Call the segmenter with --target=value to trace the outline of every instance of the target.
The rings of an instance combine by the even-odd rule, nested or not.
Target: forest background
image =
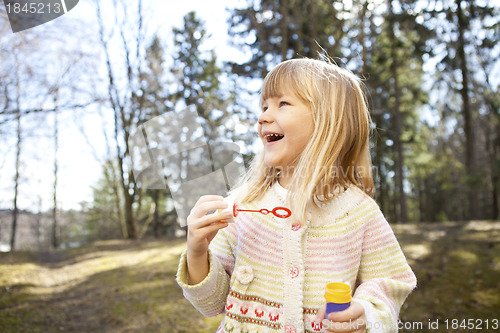
[[[499,220],[500,130],[500,53],[499,38],[500,6],[495,1],[465,0],[384,0],[342,1],[308,0],[269,0],[232,2],[227,4],[227,44],[221,45],[214,41],[201,16],[216,14],[189,12],[183,18],[182,23],[166,30],[161,23],[163,14],[152,1],[114,0],[110,1],[83,1],[72,10],[73,16],[15,34],[10,29],[4,6],[0,6],[0,191],[0,245],[3,250],[69,247],[105,239],[180,236],[183,230],[177,218],[170,189],[146,189],[133,175],[129,139],[146,121],[188,105],[195,105],[210,140],[230,141],[239,144],[246,164],[259,148],[255,124],[259,113],[258,90],[264,76],[274,66],[285,59],[328,56],[360,77],[366,86],[373,124],[372,153],[375,181],[375,198],[391,223]],[[63,186],[74,192],[85,191],[70,181],[89,176],[79,171],[61,179],[66,158],[77,159],[84,171],[88,162],[77,157],[85,151],[102,170],[93,181],[91,198],[76,205],[64,204]]]

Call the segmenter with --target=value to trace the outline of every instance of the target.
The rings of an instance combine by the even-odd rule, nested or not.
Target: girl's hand
[[[188,258],[199,258],[205,256],[208,250],[208,246],[219,230],[228,226],[228,222],[232,222],[232,211],[218,212],[206,215],[210,211],[227,208],[228,204],[223,201],[223,197],[215,195],[205,195],[200,198],[192,209],[187,219],[187,225],[188,229],[187,238],[187,252]]]
[[[318,311],[317,317],[315,318],[314,322],[319,322],[323,323],[324,332],[347,333],[366,333],[366,319],[364,307],[360,304],[354,301],[353,301],[348,309],[343,311],[330,313],[327,318],[329,322],[323,321],[325,318],[326,305],[322,306]]]

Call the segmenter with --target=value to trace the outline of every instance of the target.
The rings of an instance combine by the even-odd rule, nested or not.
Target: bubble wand
[[[233,206],[233,214],[236,218],[240,211],[249,212],[257,212],[266,215],[270,213],[279,218],[287,218],[291,216],[291,210],[285,207],[282,207],[278,206],[271,210],[266,209],[254,210],[241,209],[237,206],[236,202]]]

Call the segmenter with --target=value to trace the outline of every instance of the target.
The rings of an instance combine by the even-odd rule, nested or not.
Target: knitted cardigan
[[[301,225],[292,217],[284,219],[269,215],[240,212],[234,223],[219,231],[209,246],[209,273],[203,281],[196,285],[188,285],[186,250],[181,256],[176,280],[183,290],[184,295],[203,315],[212,316],[226,312],[217,332],[283,332],[287,333],[304,332],[322,332],[322,328],[312,323],[320,307],[325,304],[324,294],[326,284],[332,282],[347,282],[353,287],[353,299],[365,308],[367,332],[398,332],[397,323],[400,308],[408,295],[416,286],[416,279],[403,254],[392,230],[374,200],[355,187],[351,187],[340,196],[319,205],[310,205],[307,222]],[[245,209],[272,209],[278,206],[284,206],[287,191],[276,182],[260,199],[245,205]],[[231,199],[226,199],[232,205]]]

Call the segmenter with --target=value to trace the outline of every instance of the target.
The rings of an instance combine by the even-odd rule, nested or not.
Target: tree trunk
[[[391,65],[391,70],[393,77],[394,82],[395,104],[394,108],[395,116],[395,144],[397,152],[397,158],[396,162],[397,168],[397,182],[399,193],[399,222],[407,222],[407,216],[406,195],[404,189],[404,171],[403,169],[404,165],[403,142],[401,141],[402,125],[402,117],[400,109],[400,97],[399,82],[397,76],[397,68],[395,65]]]
[[[42,249],[42,196],[40,195],[38,199],[38,212],[36,216],[36,228],[35,230],[37,242],[37,248],[40,252]]]
[[[500,219],[499,204],[498,205],[499,198],[498,198],[500,178],[499,175],[498,170],[500,162],[499,155],[500,157],[500,124],[495,125],[496,131],[495,136],[493,140],[491,161],[490,163],[491,167],[492,196],[492,214],[491,218],[495,220],[496,219]]]
[[[417,180],[418,194],[418,199],[419,197],[418,203],[418,207],[419,217],[417,221],[422,222],[426,221],[425,220],[424,202],[425,198],[425,187],[424,183],[423,176],[418,176]]]
[[[153,233],[155,238],[158,238],[160,235],[160,223],[159,208],[159,204],[160,190],[154,189],[155,190],[151,190],[151,194],[155,208],[154,207],[153,224]]]
[[[281,22],[282,26],[282,30],[281,51],[280,49],[281,57],[281,61],[283,61],[287,60],[288,47],[289,35],[289,5],[288,1],[286,1],[280,6],[280,10],[282,17]]]
[[[362,75],[366,75],[368,70],[367,51],[365,39],[366,38],[365,34],[366,14],[368,10],[368,0],[364,2],[360,15],[360,43],[362,50],[362,59],[363,63],[362,68]]]
[[[58,151],[58,107],[57,102],[58,104],[58,95],[57,97],[58,92],[56,90],[54,100],[55,104],[54,109],[54,172],[53,195],[53,210],[52,233],[52,246],[54,249],[59,247],[58,227],[57,212],[58,212],[57,199],[58,170],[58,161],[57,157]]]
[[[374,179],[379,179],[379,185],[375,194],[382,211],[388,210],[386,185],[385,180],[385,174],[382,174],[383,170],[382,163],[382,156],[384,148],[383,140],[378,136],[376,136],[375,141],[375,155],[373,161],[373,165],[375,166],[376,172],[374,175]],[[372,114],[375,123],[379,123],[378,122],[377,118],[379,118],[376,114]]]
[[[122,177],[122,185],[125,202],[125,220],[127,228],[127,235],[129,239],[134,239],[138,238],[137,226],[135,218],[133,209],[133,205],[134,201],[133,196],[129,191],[130,185],[125,183],[125,181]],[[121,167],[122,173],[123,176],[123,167]]]
[[[138,73],[142,73],[140,51],[145,37],[142,22],[142,0],[138,1],[137,21],[135,41],[135,46],[131,47],[127,40],[125,32],[129,23],[124,21],[120,22],[114,26],[120,36],[125,66],[123,74],[116,77],[112,66],[111,49],[109,42],[112,38],[105,31],[104,18],[100,3],[96,0],[96,7],[98,19],[100,41],[105,54],[108,80],[108,96],[114,115],[114,139],[115,143],[118,177],[116,177],[120,191],[123,195],[123,207],[127,238],[137,238],[139,234],[136,212],[134,211],[135,203],[140,202],[137,198],[137,185],[127,164],[130,160],[130,153],[128,145],[128,140],[134,124],[138,123],[141,119],[142,112],[141,105],[137,105],[136,92],[139,88],[136,83]],[[121,77],[126,84],[123,88],[118,83]],[[119,3],[124,11],[126,7],[123,1]]]
[[[119,225],[122,236],[124,239],[128,239],[128,234],[121,204],[120,190],[118,177],[116,174],[115,168],[112,161],[108,161],[109,167],[104,167],[104,173],[108,183],[112,184],[113,192],[115,198],[114,202],[116,211]]]
[[[18,211],[18,203],[17,205],[18,197],[18,191],[20,175],[20,163],[21,141],[21,113],[19,99],[19,82],[18,82],[17,111],[17,137],[15,170],[14,188],[13,211],[10,242],[10,251],[15,251],[15,241],[17,229]]]
[[[462,112],[464,119],[464,129],[466,141],[465,158],[465,166],[468,179],[468,184],[469,219],[474,219],[478,217],[478,204],[477,200],[475,160],[474,143],[474,135],[472,113],[469,96],[469,81],[467,61],[465,53],[465,42],[464,35],[466,27],[466,20],[462,8],[462,0],[456,0],[458,23],[458,37],[457,56],[460,62],[460,67],[462,78],[462,87],[460,91],[462,99]]]
[[[404,171],[403,169],[404,165],[403,142],[401,141],[402,127],[402,116],[400,108],[400,95],[401,93],[399,85],[398,72],[399,66],[396,51],[396,38],[394,34],[394,27],[392,23],[393,21],[389,21],[392,22],[388,26],[388,35],[390,39],[392,47],[391,48],[391,54],[392,62],[390,67],[391,75],[393,82],[393,91],[395,100],[394,105],[395,127],[394,143],[397,155],[396,164],[397,185],[399,194],[399,209],[398,220],[401,222],[407,222],[407,216],[406,195],[404,191]],[[388,6],[390,18],[393,16],[392,5],[392,0]]]

